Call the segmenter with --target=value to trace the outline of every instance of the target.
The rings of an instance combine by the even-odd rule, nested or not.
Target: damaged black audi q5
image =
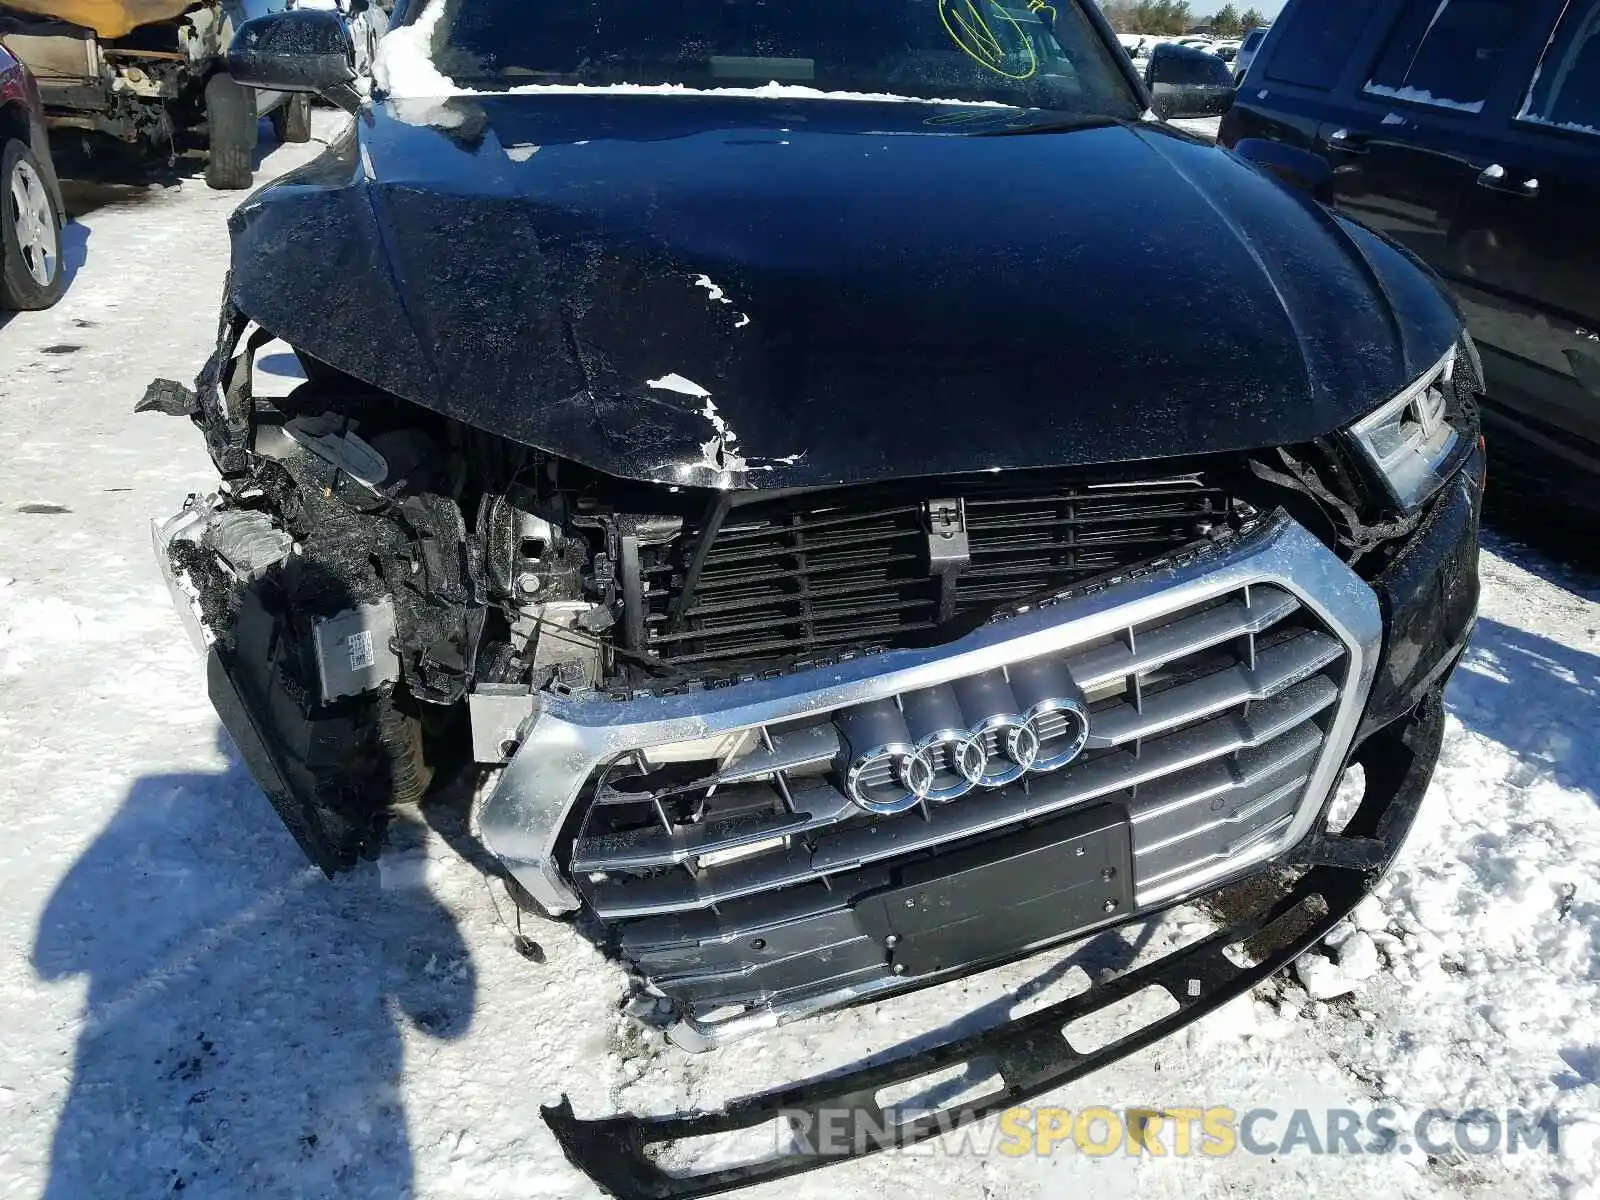
[[[578,1119],[565,1105],[546,1114],[571,1156],[619,1194],[696,1195],[825,1161],[822,1151],[683,1179],[662,1173],[645,1144],[833,1106],[876,1114],[875,1089],[983,1052],[1004,1082],[996,1096],[891,1127],[897,1145],[1006,1106],[1136,1049],[1258,983],[1321,937],[1380,877],[1410,826],[1441,744],[1443,688],[1476,618],[1480,370],[1458,312],[1406,252],[1149,112],[1149,96],[1094,5],[941,0],[541,0],[428,0],[398,7],[370,99],[354,101],[339,15],[292,10],[241,26],[229,69],[260,86],[323,90],[356,111],[324,156],[253,195],[232,217],[232,262],[215,349],[194,390],[158,383],[146,404],[194,417],[222,481],[157,528],[161,561],[208,666],[215,705],[259,782],[308,855],[332,873],[376,852],[391,808],[418,798],[436,772],[483,771],[473,825],[530,908],[583,921],[633,981],[629,1012],[694,1051],[822,1011],[943,981],[1249,883],[1259,884],[1206,939],[1047,1009],[921,1053],[691,1117]],[[1151,985],[1168,993],[1177,1011],[1089,1054],[1061,1037],[1065,1021]],[[292,346],[307,379],[284,398],[255,394],[253,357],[269,338]],[[1357,763],[1358,803],[1330,822],[1330,797]]]

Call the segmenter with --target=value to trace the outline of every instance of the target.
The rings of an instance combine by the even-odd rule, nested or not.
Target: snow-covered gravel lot
[[[471,862],[476,849],[449,811],[402,820],[382,861],[331,883],[307,866],[217,730],[199,666],[172,613],[150,553],[147,522],[213,482],[209,463],[189,423],[131,410],[152,376],[191,379],[212,344],[226,258],[225,215],[239,200],[190,180],[172,188],[74,188],[82,215],[67,237],[76,274],[60,307],[0,326],[0,879],[0,1022],[0,1196],[587,1197],[594,1189],[562,1159],[537,1110],[566,1090],[582,1114],[698,1107],[857,1059],[931,1028],[996,1020],[1029,993],[1051,994],[1128,952],[1115,937],[901,1001],[807,1023],[697,1059],[639,1033],[616,1012],[623,980],[568,926],[529,923],[547,958],[535,965],[512,949],[511,906]],[[1554,1110],[1563,1120],[1559,1153],[1227,1156],[1013,1158],[936,1143],[819,1172],[751,1195],[989,1197],[1271,1195],[1319,1196],[1600,1195],[1600,584],[1491,541],[1479,634],[1449,693],[1449,731],[1440,770],[1400,865],[1339,946],[1301,976],[1325,1001],[1291,978],[1046,1101],[1064,1106],[1353,1107]],[[316,146],[273,151],[269,173],[302,162]],[[340,118],[318,112],[321,135]]]

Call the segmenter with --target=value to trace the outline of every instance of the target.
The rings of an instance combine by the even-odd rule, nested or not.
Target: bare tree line
[[[1109,21],[1118,32],[1149,34],[1181,34],[1203,25],[1219,37],[1238,37],[1250,29],[1268,23],[1260,10],[1252,7],[1241,12],[1230,2],[1209,19],[1195,15],[1189,0],[1107,0],[1101,6]]]

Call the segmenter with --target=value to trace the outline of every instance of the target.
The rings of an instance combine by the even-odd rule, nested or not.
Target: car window
[[[1226,62],[1216,53],[1204,55],[1195,67],[1200,77],[1195,81],[1203,84],[1232,86],[1232,74]]]
[[[1377,6],[1378,0],[1301,0],[1291,5],[1278,21],[1279,30],[1266,71],[1268,79],[1323,90],[1332,90]]]
[[[1232,86],[1232,77],[1225,63],[1214,54],[1202,51],[1186,53],[1162,46],[1152,57],[1152,76],[1158,75],[1163,83],[1191,86],[1224,84]]]
[[[1526,26],[1526,0],[1412,0],[1403,11],[1366,87],[1367,93],[1471,112],[1480,112],[1502,68],[1506,53]]]
[[[1555,33],[1546,48],[1522,108],[1518,115],[1520,120],[1600,135],[1600,0],[1569,0]]]
[[[984,0],[809,0],[801,4],[764,0],[540,0],[434,0],[431,53],[437,67],[460,84],[488,90],[536,85],[674,85],[705,89],[761,87],[773,82],[838,92],[881,93],[932,99],[995,101],[1028,108],[1059,109],[1133,119],[1142,111],[1109,46],[1093,28],[1079,3]]]
[[[1243,40],[1241,49],[1245,51],[1250,51],[1255,49],[1263,39],[1266,31],[1262,29],[1254,29],[1249,32]]]

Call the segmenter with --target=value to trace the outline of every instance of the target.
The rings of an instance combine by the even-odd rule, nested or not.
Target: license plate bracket
[[[1005,957],[1039,943],[1055,940],[1130,912],[1133,907],[1131,832],[1126,810],[1118,805],[1099,805],[981,845],[902,868],[893,888],[861,898],[855,909],[862,930],[886,946],[890,962],[901,975],[915,977]]]

